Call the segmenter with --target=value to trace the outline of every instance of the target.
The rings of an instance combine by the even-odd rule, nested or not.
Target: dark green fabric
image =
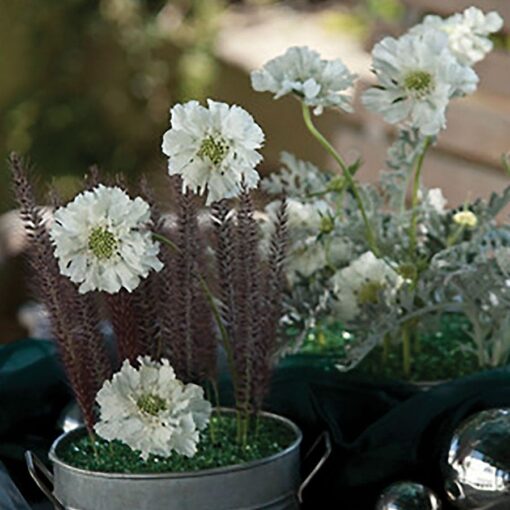
[[[372,509],[379,493],[389,484],[401,480],[413,480],[427,484],[442,496],[442,485],[439,461],[453,429],[469,414],[491,407],[510,406],[510,371],[505,369],[490,371],[444,384],[424,392],[403,382],[370,380],[321,368],[319,363],[309,367],[304,359],[297,360],[287,359],[275,373],[271,394],[267,402],[267,409],[291,418],[301,427],[304,433],[304,452],[323,430],[330,431],[334,448],[332,456],[305,493],[306,508],[358,510]],[[22,466],[22,453],[27,448],[46,449],[56,435],[55,422],[69,395],[55,351],[50,343],[28,340],[0,348],[0,458],[11,470],[15,465]],[[232,402],[228,381],[222,381],[222,403],[228,405]],[[23,493],[34,488],[32,482],[17,482]]]
[[[56,424],[63,407],[70,401],[71,395],[60,364],[57,358],[54,344],[48,341],[27,339],[0,347],[0,461],[4,463],[15,483],[21,489],[24,496],[30,499],[40,497],[40,492],[29,478],[23,459],[25,450],[30,449],[44,459],[51,443],[58,434]]]
[[[307,508],[316,508],[313,503],[326,494],[331,508],[362,509],[374,508],[377,497],[388,484],[401,480],[413,480],[429,485],[443,498],[440,464],[453,430],[469,415],[487,408],[510,406],[510,371],[506,369],[487,372],[440,385],[425,392],[405,383],[361,379],[354,376],[324,371],[316,367],[284,366],[276,373],[268,408],[294,419],[303,429],[308,443],[323,429],[330,432],[335,447],[332,456],[305,494],[308,502]]]

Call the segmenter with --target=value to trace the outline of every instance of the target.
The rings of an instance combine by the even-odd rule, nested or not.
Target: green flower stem
[[[92,449],[94,453],[95,458],[98,459],[99,457],[98,450],[96,444],[96,437],[93,431],[87,429],[87,431],[89,439]]]
[[[369,246],[374,255],[379,256],[380,253],[373,230],[369,222],[363,202],[357,186],[346,164],[342,158],[330,143],[315,126],[312,120],[309,107],[302,102],[302,112],[304,121],[307,128],[316,139],[333,158],[337,162],[341,169],[348,185],[353,194],[363,219]]]
[[[411,208],[412,210],[411,223],[409,231],[409,250],[411,259],[414,259],[416,254],[417,238],[417,233],[418,211],[417,212],[419,190],[420,186],[421,174],[425,156],[432,142],[432,138],[430,137],[426,137],[424,147],[417,160],[413,183]]]
[[[202,275],[199,273],[196,275],[199,280],[202,289],[207,300],[220,333],[222,345],[225,350],[227,357],[227,362],[231,375],[234,388],[237,388],[237,372],[235,366],[233,350],[230,338],[221,318],[221,314],[213,295],[206,281]],[[153,232],[153,238],[165,244],[178,253],[180,251],[179,247],[172,241],[165,236]],[[238,430],[242,430],[242,421],[238,411]]]
[[[152,232],[152,237],[156,240],[161,242],[169,247],[174,251],[177,253],[181,251],[180,250],[178,246],[172,241],[165,236],[162,235],[155,232]]]
[[[452,246],[458,241],[465,229],[465,225],[459,225],[453,233],[447,238],[446,244],[447,248]]]
[[[208,400],[215,403],[213,406],[212,414],[216,414],[220,419],[221,415],[221,412],[219,396],[219,391],[218,386],[216,381],[210,379],[210,386],[206,387]],[[212,419],[209,423],[208,431],[212,442],[216,444],[217,440],[216,427],[213,425],[214,421]]]

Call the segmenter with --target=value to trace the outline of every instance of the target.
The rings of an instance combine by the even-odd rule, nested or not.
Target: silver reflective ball
[[[449,499],[456,507],[465,510],[471,509],[484,510],[502,510],[510,508],[510,408],[487,410],[476,414],[464,421],[454,433],[449,445],[448,454],[446,464],[442,466],[445,483],[445,488]]]
[[[440,510],[442,505],[437,496],[428,488],[420,484],[411,482],[398,482],[388,487],[381,495],[376,506],[376,510]]]

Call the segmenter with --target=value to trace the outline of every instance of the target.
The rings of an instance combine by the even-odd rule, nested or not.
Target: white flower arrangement
[[[207,427],[213,406],[204,397],[204,391],[200,386],[193,384],[185,384],[178,380],[167,358],[156,362],[147,357],[138,357],[138,368],[133,367],[126,359],[121,369],[110,381],[106,381],[97,395],[97,402],[100,408],[100,419],[94,428],[99,436],[109,441],[119,440],[139,452],[142,459],[146,460],[151,455],[167,457],[174,452],[189,457],[196,453],[201,431]]]
[[[114,294],[123,288],[130,292],[135,289],[151,270],[160,271],[163,265],[158,258],[159,243],[153,240],[151,232],[147,228],[150,217],[150,206],[140,197],[132,199],[118,187],[108,187],[100,185],[94,189],[81,193],[72,202],[56,211],[50,233],[51,238],[55,246],[55,255],[58,259],[61,273],[80,285],[79,292],[84,293],[96,290]]]
[[[356,76],[350,73],[346,66],[340,59],[330,60],[323,60],[317,52],[307,47],[291,47],[283,55],[276,57],[265,64],[263,68],[252,73],[251,78],[253,90],[263,92],[268,91],[273,93],[276,100],[288,94],[294,94],[301,98],[306,105],[313,107],[315,114],[321,114],[324,108],[339,108],[348,112],[352,111],[349,97],[345,92],[353,86]]]
[[[255,188],[259,181],[259,175],[255,168],[262,158],[256,150],[261,149],[265,135],[249,113],[241,107],[208,100],[207,108],[194,101],[175,105],[171,111],[171,128],[163,135],[162,150],[168,157],[168,169],[170,175],[181,175],[183,182],[183,186],[195,193],[203,194],[207,191],[206,206],[222,199],[239,196],[242,187],[249,190]]]
[[[120,188],[99,184],[99,175],[90,177],[86,190],[55,211],[53,224],[48,232],[20,157],[11,157],[12,176],[26,227],[33,243],[33,265],[41,300],[46,302],[68,376],[84,418],[93,448],[108,446],[107,467],[103,464],[97,468],[109,472],[118,468],[117,459],[126,455],[131,469],[138,469],[138,458],[124,448],[97,440],[95,433],[106,442],[119,441],[141,456],[147,469],[157,470],[162,456],[171,466],[183,464],[171,454],[194,457],[203,431],[209,428],[206,458],[198,456],[198,469],[215,459],[222,465],[250,458],[249,440],[255,440],[255,418],[260,412],[271,381],[271,371],[282,347],[277,336],[286,249],[286,205],[283,201],[276,210],[268,254],[261,256],[256,213],[249,190],[257,186],[260,177],[255,168],[262,158],[258,152],[265,135],[245,109],[209,100],[206,108],[195,101],[173,107],[171,129],[163,136],[163,150],[168,156],[174,201],[171,208],[176,221],[168,223],[152,201],[152,193],[146,182],[139,185],[146,199],[132,198]],[[217,420],[209,421],[213,404],[204,398],[204,389],[196,383],[209,387],[217,403],[217,360],[219,345],[226,353],[226,361],[233,380],[236,413],[218,411]],[[110,316],[116,347],[116,359],[110,359],[99,326],[103,312]],[[217,430],[221,431],[220,445],[232,447],[232,455],[213,459]],[[206,206],[214,224],[199,221],[204,214],[193,194],[207,194]],[[278,439],[263,450],[268,453],[279,447]],[[117,359],[123,366],[110,378]],[[209,280],[215,281],[218,295],[211,291]],[[96,403],[101,415],[96,421]],[[202,246],[210,255],[203,258]],[[239,198],[232,206],[229,198]],[[212,238],[214,251],[208,246]]]
[[[177,454],[191,457],[196,453],[201,433],[208,425],[212,407],[200,385],[183,383],[175,374],[186,373],[186,381],[211,382],[216,369],[217,344],[204,349],[207,336],[196,337],[197,315],[207,308],[205,320],[224,350],[233,379],[237,410],[237,439],[246,446],[251,416],[260,409],[270,380],[270,371],[283,343],[277,338],[287,244],[289,248],[288,280],[297,305],[330,313],[337,319],[379,335],[402,333],[404,371],[409,374],[412,333],[419,317],[440,306],[437,290],[454,294],[448,305],[458,304],[462,288],[466,302],[477,294],[465,283],[473,273],[470,263],[483,271],[491,291],[484,294],[499,312],[494,322],[501,325],[507,314],[510,276],[507,248],[503,241],[491,239],[489,229],[502,206],[510,202],[510,190],[483,206],[478,201],[459,211],[448,210],[440,189],[423,190],[420,179],[425,154],[446,124],[446,111],[451,99],[475,92],[479,78],[470,66],[490,50],[488,36],[502,26],[498,15],[472,9],[443,21],[432,17],[400,38],[384,38],[373,50],[373,65],[379,84],[363,93],[363,104],[403,130],[390,152],[392,174],[385,176],[380,187],[359,184],[354,178],[360,162],[348,165],[313,123],[310,108],[317,114],[330,107],[352,111],[347,91],[356,79],[340,60],[326,61],[308,47],[292,48],[251,75],[254,90],[271,92],[278,98],[292,93],[301,103],[305,126],[340,167],[342,174],[326,173],[285,153],[282,173],[265,178],[261,188],[276,199],[265,208],[271,224],[264,224],[269,256],[262,260],[253,204],[248,192],[260,184],[257,169],[265,134],[249,113],[241,107],[208,100],[206,107],[193,100],[171,108],[171,128],[163,134],[162,151],[168,158],[168,173],[180,179],[182,205],[177,242],[152,229],[150,204],[140,198],[131,199],[120,187],[95,186],[56,211],[48,242],[36,209],[29,211],[41,253],[51,259],[43,280],[71,375],[86,416],[88,429],[108,441],[120,440],[144,458]],[[112,372],[106,361],[104,370],[91,370],[86,364],[101,357],[87,349],[97,341],[92,325],[83,331],[58,312],[58,289],[63,289],[73,305],[79,304],[73,285],[61,286],[61,274],[77,285],[81,294],[98,291],[123,297],[114,306],[126,306],[121,317],[128,326],[129,353],[119,372],[96,388],[101,375]],[[140,325],[132,322],[139,303],[130,295],[151,272],[183,279],[156,283],[169,296],[182,292],[173,304],[184,307],[185,326],[179,329],[179,337],[162,349],[177,319],[172,310],[150,332],[159,332],[155,357],[130,355],[142,351],[135,337]],[[219,297],[212,294],[202,272],[197,211],[187,192],[206,196],[215,231]],[[161,309],[148,282],[149,301],[139,309],[158,322]],[[166,262],[181,263],[180,271],[168,272],[158,257],[162,248],[156,239],[166,244]],[[22,178],[18,179],[22,205],[36,202],[24,195],[28,188]],[[305,303],[301,286],[318,298],[320,305]],[[233,214],[224,200],[239,197],[238,214]],[[473,322],[479,319],[477,306],[464,310]],[[208,359],[195,370],[191,367],[194,355]],[[85,310],[73,309],[79,317],[86,317],[92,307],[87,300]],[[100,406],[100,420],[93,425],[94,401]],[[411,206],[404,204],[408,185],[412,184]],[[88,338],[74,350],[69,340]],[[500,267],[487,266],[495,258]],[[91,401],[90,388],[97,389]]]

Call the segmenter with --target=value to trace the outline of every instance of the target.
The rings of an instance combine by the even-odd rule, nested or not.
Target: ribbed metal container
[[[140,475],[93,472],[75,468],[63,462],[58,456],[59,446],[62,442],[82,433],[81,428],[60,436],[52,446],[49,456],[53,464],[53,497],[67,510],[257,510],[297,510],[299,506],[297,495],[300,481],[300,468],[299,451],[302,435],[297,426],[285,418],[269,413],[262,413],[265,417],[281,422],[295,434],[295,440],[287,449],[267,458],[243,464],[194,472]]]

